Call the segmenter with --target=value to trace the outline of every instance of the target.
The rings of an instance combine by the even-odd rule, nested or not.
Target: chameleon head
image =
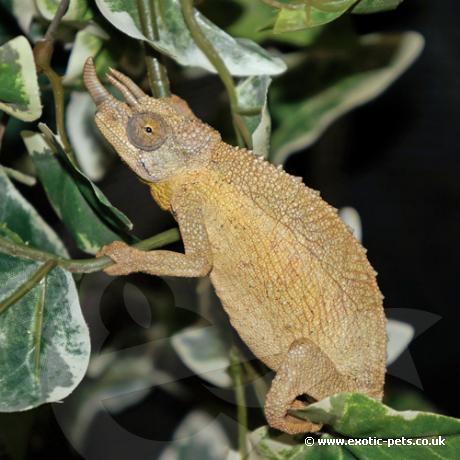
[[[139,177],[148,182],[160,182],[181,174],[202,168],[207,164],[214,147],[220,140],[219,133],[198,119],[191,111],[185,101],[176,96],[157,99],[147,96],[130,78],[111,68],[107,74],[107,79],[124,97],[125,102],[121,102],[110,94],[97,77],[92,59],[90,57],[86,62],[83,75],[85,84],[96,105],[95,122],[105,138],[115,149],[120,156]]]

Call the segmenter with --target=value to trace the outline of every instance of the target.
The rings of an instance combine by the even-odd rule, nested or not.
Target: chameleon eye
[[[157,115],[149,113],[135,113],[129,120],[127,126],[127,135],[130,142],[135,146],[143,150],[148,151],[154,150],[162,145],[166,139],[166,131],[164,123]]]

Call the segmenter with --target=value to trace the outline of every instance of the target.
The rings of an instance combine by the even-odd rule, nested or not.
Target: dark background
[[[385,298],[385,308],[411,308],[440,315],[440,320],[413,341],[409,348],[423,387],[423,396],[441,412],[460,418],[460,401],[457,390],[460,386],[458,334],[460,315],[457,289],[460,254],[458,239],[460,232],[460,153],[458,137],[460,114],[460,30],[458,26],[460,3],[456,0],[431,1],[406,0],[396,11],[352,18],[358,31],[364,33],[387,30],[413,30],[421,32],[427,42],[420,59],[383,96],[337,121],[312,148],[291,157],[286,164],[287,172],[303,176],[306,184],[320,190],[324,198],[336,207],[353,206],[359,211],[363,224],[364,245],[368,248],[369,259],[379,274],[378,281]],[[134,220],[139,236],[148,236],[172,226],[172,220],[156,211],[147,191],[121,163],[114,168],[101,185],[111,200]],[[23,425],[33,423],[33,428],[28,439],[27,459],[45,455],[49,458],[78,458],[62,434],[48,407],[33,411],[34,422],[30,422],[31,414],[1,416],[0,423]],[[144,424],[155,410],[165,422],[155,429],[167,437],[188,408],[180,406],[164,392],[126,411],[119,420],[134,433],[147,436],[157,434],[145,429]],[[206,117],[209,94],[220,91],[219,82],[214,79],[207,79],[202,82],[210,87],[196,88],[199,93],[208,95],[204,101],[192,94],[195,88],[172,88],[190,100],[196,111]],[[39,193],[21,189],[54,224],[59,224]],[[394,378],[389,378],[391,384],[403,384]],[[402,318],[411,323],[411,315]]]

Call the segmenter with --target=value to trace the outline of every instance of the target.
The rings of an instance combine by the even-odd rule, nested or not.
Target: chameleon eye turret
[[[164,143],[167,137],[166,126],[162,119],[154,114],[144,112],[142,113],[134,113],[130,118],[127,125],[127,135],[130,142],[137,147],[145,151],[151,151],[156,149]]]

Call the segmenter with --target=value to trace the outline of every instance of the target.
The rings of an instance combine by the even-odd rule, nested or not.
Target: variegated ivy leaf
[[[60,268],[55,268],[45,279],[19,300],[0,313],[0,411],[5,412],[25,410],[47,402],[57,401],[67,396],[81,380],[86,370],[89,356],[89,334],[81,313],[75,284],[71,275]],[[68,256],[65,248],[55,233],[43,220],[29,203],[23,198],[0,168],[0,221],[0,235],[18,243],[26,243],[32,246],[62,256]],[[40,263],[21,259],[0,253],[0,302],[4,300],[28,279],[39,268]]]
[[[68,156],[65,152],[59,139],[45,124],[39,122],[39,128],[43,134],[46,141],[52,149],[54,153],[58,154],[61,159],[67,166],[67,170],[72,172],[76,185],[91,207],[96,210],[98,215],[112,227],[117,228],[123,231],[132,229],[133,225],[127,216],[114,206],[110,202],[100,188],[89,179]]]
[[[295,442],[291,436],[284,434],[277,434],[271,431],[268,426],[263,426],[248,434],[249,451],[247,460],[264,460],[268,459],[291,460],[357,460],[341,446],[316,445],[308,446],[303,442]],[[332,438],[326,433],[321,436],[323,438]],[[228,460],[232,460],[236,457],[229,457]]]
[[[288,84],[281,78],[278,86],[272,87],[272,116],[278,123],[277,129],[273,132],[271,160],[276,163],[283,163],[288,156],[294,152],[306,148],[315,142],[336,119],[355,108],[377,97],[408,69],[417,58],[423,48],[424,42],[423,37],[414,31],[400,34],[370,34],[360,38],[360,46],[351,48],[338,70],[336,59],[310,58],[306,54],[305,69],[306,74],[304,85],[306,95],[302,98],[302,92],[297,93],[296,98],[286,102],[284,93],[292,91]],[[320,84],[314,93],[309,92],[310,82],[309,77],[318,82],[318,72],[321,72]],[[298,73],[303,68],[297,68]]]
[[[230,364],[227,348],[215,327],[191,326],[180,331],[173,336],[171,340],[173,348],[187,366],[202,378],[219,387],[230,387],[232,382],[231,378],[227,371]]]
[[[110,160],[109,152],[104,148],[104,144],[94,122],[94,103],[90,95],[86,92],[72,91],[66,110],[66,128],[78,162],[83,172],[90,180],[95,181],[100,180],[104,175],[108,164]]]
[[[17,118],[24,121],[33,121],[39,118],[42,113],[42,108],[35,64],[31,47],[25,36],[19,36],[9,41],[0,47],[0,109]]]
[[[97,5],[104,16],[117,28],[126,34],[134,38],[146,41],[155,48],[185,66],[199,66],[214,73],[214,68],[194,42],[185,23],[180,6],[179,0],[165,0],[157,3],[159,13],[157,18],[160,40],[153,42],[148,40],[142,33],[140,29],[136,3],[130,0],[96,0]],[[208,39],[214,46],[231,73],[236,76],[265,75],[281,74],[287,68],[281,59],[273,56],[255,43],[245,39],[235,39],[220,29],[196,10],[195,16],[200,26]]]
[[[344,207],[339,210],[339,215],[342,220],[352,231],[354,236],[358,241],[362,242],[362,227],[361,220],[359,214],[355,208],[351,207]]]
[[[280,33],[296,31],[308,28],[317,27],[328,23],[336,19],[345,13],[358,0],[324,0],[320,1],[306,0],[304,8],[298,8],[294,9],[284,8],[279,11],[273,30],[276,33]]]
[[[174,433],[173,439],[159,457],[159,460],[216,460],[224,459],[230,449],[231,443],[221,423],[217,420],[210,417],[206,412],[200,411],[193,411],[186,416]]]
[[[27,35],[29,32],[33,17],[38,13],[38,11],[34,0],[0,0],[0,4],[10,12],[16,19],[22,31]]]
[[[242,10],[241,14],[226,29],[233,37],[244,37],[259,43],[268,40],[281,42],[291,44],[295,46],[304,47],[310,45],[321,32],[322,28],[318,27],[310,29],[303,29],[299,31],[276,33],[271,26],[276,22],[277,10],[262,1],[246,0],[234,0]]]
[[[28,131],[23,131],[22,135],[28,151],[32,158],[37,170],[38,177],[44,188],[48,198],[55,211],[74,238],[79,248],[88,253],[95,254],[102,246],[121,238],[112,231],[99,217],[87,201],[76,184],[76,180],[72,177],[67,168],[63,166],[56,155],[52,151],[42,134]]]
[[[77,80],[81,79],[83,67],[88,57],[95,57],[101,49],[104,41],[110,37],[100,28],[95,25],[90,25],[77,33],[72,49],[65,74],[62,79],[64,84],[74,83]]]
[[[428,412],[412,411],[397,411],[365,395],[354,393],[340,393],[310,405],[301,410],[291,411],[298,417],[327,425],[319,435],[305,434],[306,442],[294,443],[292,437],[270,431],[267,427],[262,427],[249,434],[249,460],[275,459],[343,459],[347,460],[360,459],[385,460],[389,458],[402,459],[457,459],[460,453],[460,420]],[[354,439],[348,445],[343,441],[348,438]],[[390,445],[391,441],[398,439],[399,443]],[[381,440],[380,445],[375,442],[376,437]],[[405,437],[405,446],[402,442],[401,437]],[[326,430],[332,430],[330,435]]]
[[[358,14],[366,14],[373,13],[395,9],[401,4],[403,0],[361,0],[354,8],[353,6],[352,12]]]
[[[337,433],[343,436],[354,438],[366,438],[370,436],[385,439],[392,439],[404,437],[414,440],[418,438],[425,438],[424,445],[416,445],[414,441],[411,445],[376,446],[364,445],[347,445],[346,450],[357,458],[387,459],[390,455],[394,458],[446,458],[451,459],[458,458],[460,451],[460,420],[435,413],[409,410],[403,411],[397,411],[368,396],[356,393],[340,393],[308,406],[304,409],[292,411],[295,416],[308,419],[315,423],[320,423],[330,426]],[[445,438],[445,445],[428,445],[429,440],[436,438],[439,442],[439,437]]]
[[[66,13],[63,18],[63,21],[83,21],[91,19],[93,15],[90,9],[88,0],[70,0],[69,6]],[[50,21],[54,18],[58,7],[62,0],[36,0],[36,4],[39,12],[44,18]]]
[[[253,150],[255,154],[260,155],[267,156],[269,151],[271,127],[271,120],[267,105],[267,94],[271,79],[270,77],[263,75],[249,77],[241,82],[236,89],[239,109],[246,111],[255,111],[254,115],[246,115],[242,117],[252,137]]]
[[[415,333],[414,327],[407,323],[398,320],[388,319],[386,328],[388,340],[387,345],[387,366],[388,366],[395,362],[407,347],[413,338]]]

